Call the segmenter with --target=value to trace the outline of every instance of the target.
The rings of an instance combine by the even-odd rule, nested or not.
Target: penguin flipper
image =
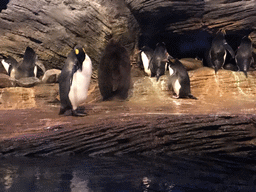
[[[229,46],[226,42],[224,45],[224,48],[229,52],[233,59],[235,56],[235,54],[233,50],[230,46],[230,44]]]
[[[24,54],[23,61],[20,63],[19,68],[23,71],[25,72],[25,76],[29,77],[33,77],[34,75],[34,69],[36,61],[37,56],[35,52],[32,48],[28,47],[27,47]]]
[[[247,71],[243,71],[246,77],[247,79],[248,77]]]

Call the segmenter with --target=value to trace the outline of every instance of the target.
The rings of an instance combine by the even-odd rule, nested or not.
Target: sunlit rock
[[[0,88],[10,87],[14,87],[16,84],[16,83],[15,79],[14,79],[9,76],[5,74],[0,73]]]
[[[49,69],[51,70],[47,70],[44,75],[42,79],[42,82],[45,83],[57,83],[58,81],[59,76],[61,72],[61,70],[55,69]]]
[[[16,80],[18,86],[23,87],[30,87],[34,86],[39,83],[41,82],[38,78],[34,77],[26,77],[24,78],[23,78]]]
[[[203,67],[203,62],[201,60],[190,58],[183,58],[178,60],[184,65],[188,72],[189,71],[193,70]]]

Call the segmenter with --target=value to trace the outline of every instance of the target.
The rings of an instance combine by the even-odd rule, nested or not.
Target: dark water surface
[[[52,157],[48,158],[14,158],[0,159],[0,191],[16,192],[37,191],[49,192],[53,191],[92,192],[193,192],[197,191],[202,192],[206,191],[231,192],[236,192],[241,191],[252,192],[256,191],[256,164],[253,162],[246,162],[242,160],[228,160],[212,158],[156,157],[102,157],[98,158],[80,157]]]

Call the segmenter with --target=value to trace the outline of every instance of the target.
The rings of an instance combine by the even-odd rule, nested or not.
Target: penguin
[[[190,81],[189,76],[186,69],[178,59],[175,59],[173,63],[169,58],[167,66],[169,70],[168,74],[167,72],[168,82],[168,89],[172,91],[174,95],[173,97],[176,98],[185,98],[198,99],[191,94],[190,85]]]
[[[151,71],[149,67],[149,64],[153,56],[154,51],[150,47],[144,46],[143,46],[140,51],[140,56],[144,69],[145,73],[149,76],[151,76]]]
[[[123,47],[120,43],[113,39],[111,39],[108,43],[106,47],[100,60],[98,71],[98,80],[100,92],[103,98],[103,101],[111,99],[115,97],[119,99],[124,100],[128,97],[128,92],[130,87],[131,77],[131,69],[130,58],[128,52],[125,47]]]
[[[243,71],[246,77],[247,77],[247,71],[248,71],[250,66],[254,63],[254,59],[252,55],[252,49],[253,51],[252,45],[252,41],[246,36],[244,36],[241,41],[241,43],[238,48],[235,56],[235,60],[238,68],[238,71]]]
[[[213,68],[215,69],[215,75],[219,69],[222,68],[225,62],[227,51],[231,54],[232,58],[236,57],[235,56],[235,54],[233,50],[228,44],[225,39],[224,35],[221,31],[221,33],[218,33],[216,37],[213,39],[211,47],[209,51],[208,58],[208,65]]]
[[[5,58],[1,60],[1,62],[9,76],[13,78],[18,79],[26,77],[36,77],[37,73],[37,68],[36,64],[37,56],[35,52],[32,48],[28,47],[27,47],[25,51],[24,56],[22,61],[18,63],[14,58],[10,56]]]
[[[156,47],[153,54],[152,59],[151,59],[149,64],[149,68],[151,72],[151,77],[156,77],[157,82],[161,76],[165,74],[166,67],[169,56],[170,57],[165,46],[165,43],[163,42],[160,43],[157,43]]]
[[[86,53],[84,49],[81,45],[76,45],[72,51],[68,55],[59,77],[59,87],[60,101],[61,105],[60,108],[59,115],[65,114],[66,115],[70,115],[70,111],[72,116],[83,116],[87,114],[84,112],[78,112],[77,108],[81,104],[86,100],[91,77],[92,73],[92,63],[90,57]]]

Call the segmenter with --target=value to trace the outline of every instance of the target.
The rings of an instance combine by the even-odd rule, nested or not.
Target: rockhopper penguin
[[[187,71],[180,61],[177,59],[173,60],[175,61],[173,63],[169,58],[168,62],[168,66],[169,72],[167,73],[168,79],[168,89],[172,91],[174,95],[173,97],[176,98],[185,98],[198,99],[192,95],[190,89],[190,80]]]

